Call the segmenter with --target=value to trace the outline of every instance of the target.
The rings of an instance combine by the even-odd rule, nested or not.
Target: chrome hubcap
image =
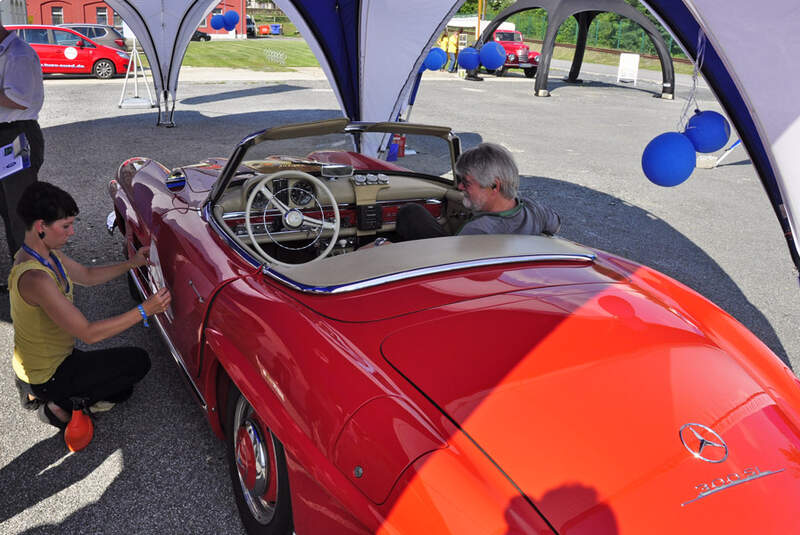
[[[110,65],[106,63],[102,63],[97,66],[96,70],[98,74],[98,75],[106,77],[111,75],[111,69],[112,69]]]
[[[274,516],[278,490],[274,439],[268,430],[262,431],[262,427],[246,400],[242,396],[237,404],[234,417],[234,454],[243,496],[254,519],[263,524],[268,524]]]

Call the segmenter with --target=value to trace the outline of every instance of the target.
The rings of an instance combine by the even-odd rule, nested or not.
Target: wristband
[[[144,326],[149,328],[148,317],[142,305],[143,304],[136,305],[139,312],[142,317]]]

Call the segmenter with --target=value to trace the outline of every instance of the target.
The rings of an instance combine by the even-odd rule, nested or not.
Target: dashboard
[[[340,229],[336,245],[330,254],[341,254],[351,251],[378,236],[394,233],[399,208],[408,203],[420,203],[437,219],[443,222],[446,218],[446,195],[450,188],[420,178],[380,173],[358,173],[350,177],[334,179],[320,178],[335,198],[331,199],[311,181],[306,179],[277,177],[265,185],[276,201],[261,192],[255,192],[249,215],[254,237],[262,247],[274,245],[288,251],[299,251],[310,247],[323,249],[329,245],[331,232],[311,225],[289,228],[276,205],[277,200],[291,210],[298,211],[308,218],[333,221],[332,203],[336,202],[340,215]],[[236,237],[246,242],[250,240],[246,227],[245,208],[250,195],[267,174],[256,174],[244,181],[240,188],[230,188],[222,199],[223,221]]]

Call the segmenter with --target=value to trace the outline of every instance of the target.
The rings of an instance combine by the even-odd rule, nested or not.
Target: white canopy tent
[[[181,64],[192,35],[200,23],[218,3],[218,0],[107,0],[107,4],[120,15],[137,38],[148,59],[158,97],[159,112],[158,125],[174,126],[173,117],[178,79]]]
[[[753,161],[785,233],[792,257],[799,268],[797,222],[800,217],[800,98],[795,97],[800,75],[795,63],[800,55],[800,36],[795,27],[800,15],[798,0],[775,0],[754,4],[748,0],[642,0],[693,58],[699,31],[708,38],[703,73],[734,124]],[[275,0],[276,4],[290,17],[315,53],[336,94],[344,114],[352,120],[371,121],[395,120],[402,108],[429,47],[463,1],[404,0]],[[193,31],[219,1],[215,0],[107,0],[136,34],[150,62],[160,104],[159,124],[172,124],[179,69]]]
[[[329,0],[313,2],[306,0],[276,0],[276,5],[290,17],[317,57],[333,88],[345,114],[355,120],[389,120],[397,116],[402,102],[401,95],[407,95],[416,72],[430,44],[462,2],[431,2],[427,0],[405,0],[401,2],[385,0]],[[194,30],[217,4],[219,0],[108,0],[108,4],[120,14],[140,42],[151,66],[160,110],[158,124],[172,126],[180,66]]]

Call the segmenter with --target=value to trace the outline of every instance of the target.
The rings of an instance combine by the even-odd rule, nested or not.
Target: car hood
[[[800,500],[800,444],[797,420],[782,409],[780,390],[763,388],[741,355],[727,354],[688,317],[628,284],[599,284],[531,290],[444,307],[438,316],[387,336],[382,345],[383,357],[467,433],[560,533],[683,533],[689,525],[719,533],[800,532],[800,517],[793,506]],[[679,438],[682,426],[692,423],[706,425],[723,440],[700,427],[692,428],[711,442],[727,444],[728,456],[720,463],[694,458]],[[713,461],[725,451],[718,446],[706,445],[702,452]],[[683,431],[689,449],[700,448],[690,428]],[[784,375],[776,358],[774,366]]]

